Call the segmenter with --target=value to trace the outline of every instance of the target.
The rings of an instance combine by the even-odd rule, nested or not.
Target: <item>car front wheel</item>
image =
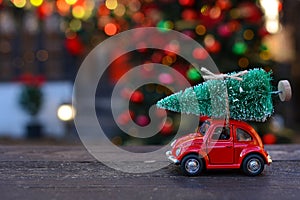
[[[248,155],[244,160],[242,166],[243,172],[247,175],[252,176],[256,176],[260,174],[261,174],[264,169],[264,164],[265,164],[261,156],[257,155]]]
[[[200,157],[196,155],[188,155],[182,160],[181,164],[181,168],[185,175],[190,176],[196,176],[200,174],[202,172],[204,163]]]

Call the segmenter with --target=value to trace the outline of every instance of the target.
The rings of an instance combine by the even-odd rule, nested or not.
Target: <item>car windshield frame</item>
[[[205,121],[199,128],[198,130],[200,131],[198,131],[202,136],[206,136],[205,135],[210,126],[210,122],[209,121]]]

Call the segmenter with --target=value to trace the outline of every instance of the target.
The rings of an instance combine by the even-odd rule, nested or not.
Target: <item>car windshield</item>
[[[205,121],[201,126],[199,129],[199,133],[204,136],[206,133],[210,125],[211,124],[207,121]]]

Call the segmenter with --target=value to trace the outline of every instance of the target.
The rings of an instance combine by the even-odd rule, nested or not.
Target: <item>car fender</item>
[[[244,149],[242,150],[239,156],[239,161],[237,162],[241,165],[245,157],[251,154],[257,154],[261,156],[262,156],[263,159],[266,163],[266,156],[264,156],[264,155],[261,148],[257,146],[252,146],[254,147]]]
[[[189,148],[189,150],[188,151],[184,151],[185,153],[180,156],[180,162],[185,156],[190,155],[192,154],[197,155],[204,159],[204,162],[207,163],[208,163],[207,160],[208,162],[208,157],[205,151],[201,150],[198,149],[200,148]]]

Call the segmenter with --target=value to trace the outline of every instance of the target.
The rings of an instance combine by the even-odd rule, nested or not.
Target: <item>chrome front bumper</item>
[[[267,156],[268,162],[268,164],[271,164],[272,162],[271,156],[269,155]]]
[[[171,151],[167,151],[166,154],[167,157],[170,162],[174,164],[178,164],[181,162],[175,158],[172,154]]]

